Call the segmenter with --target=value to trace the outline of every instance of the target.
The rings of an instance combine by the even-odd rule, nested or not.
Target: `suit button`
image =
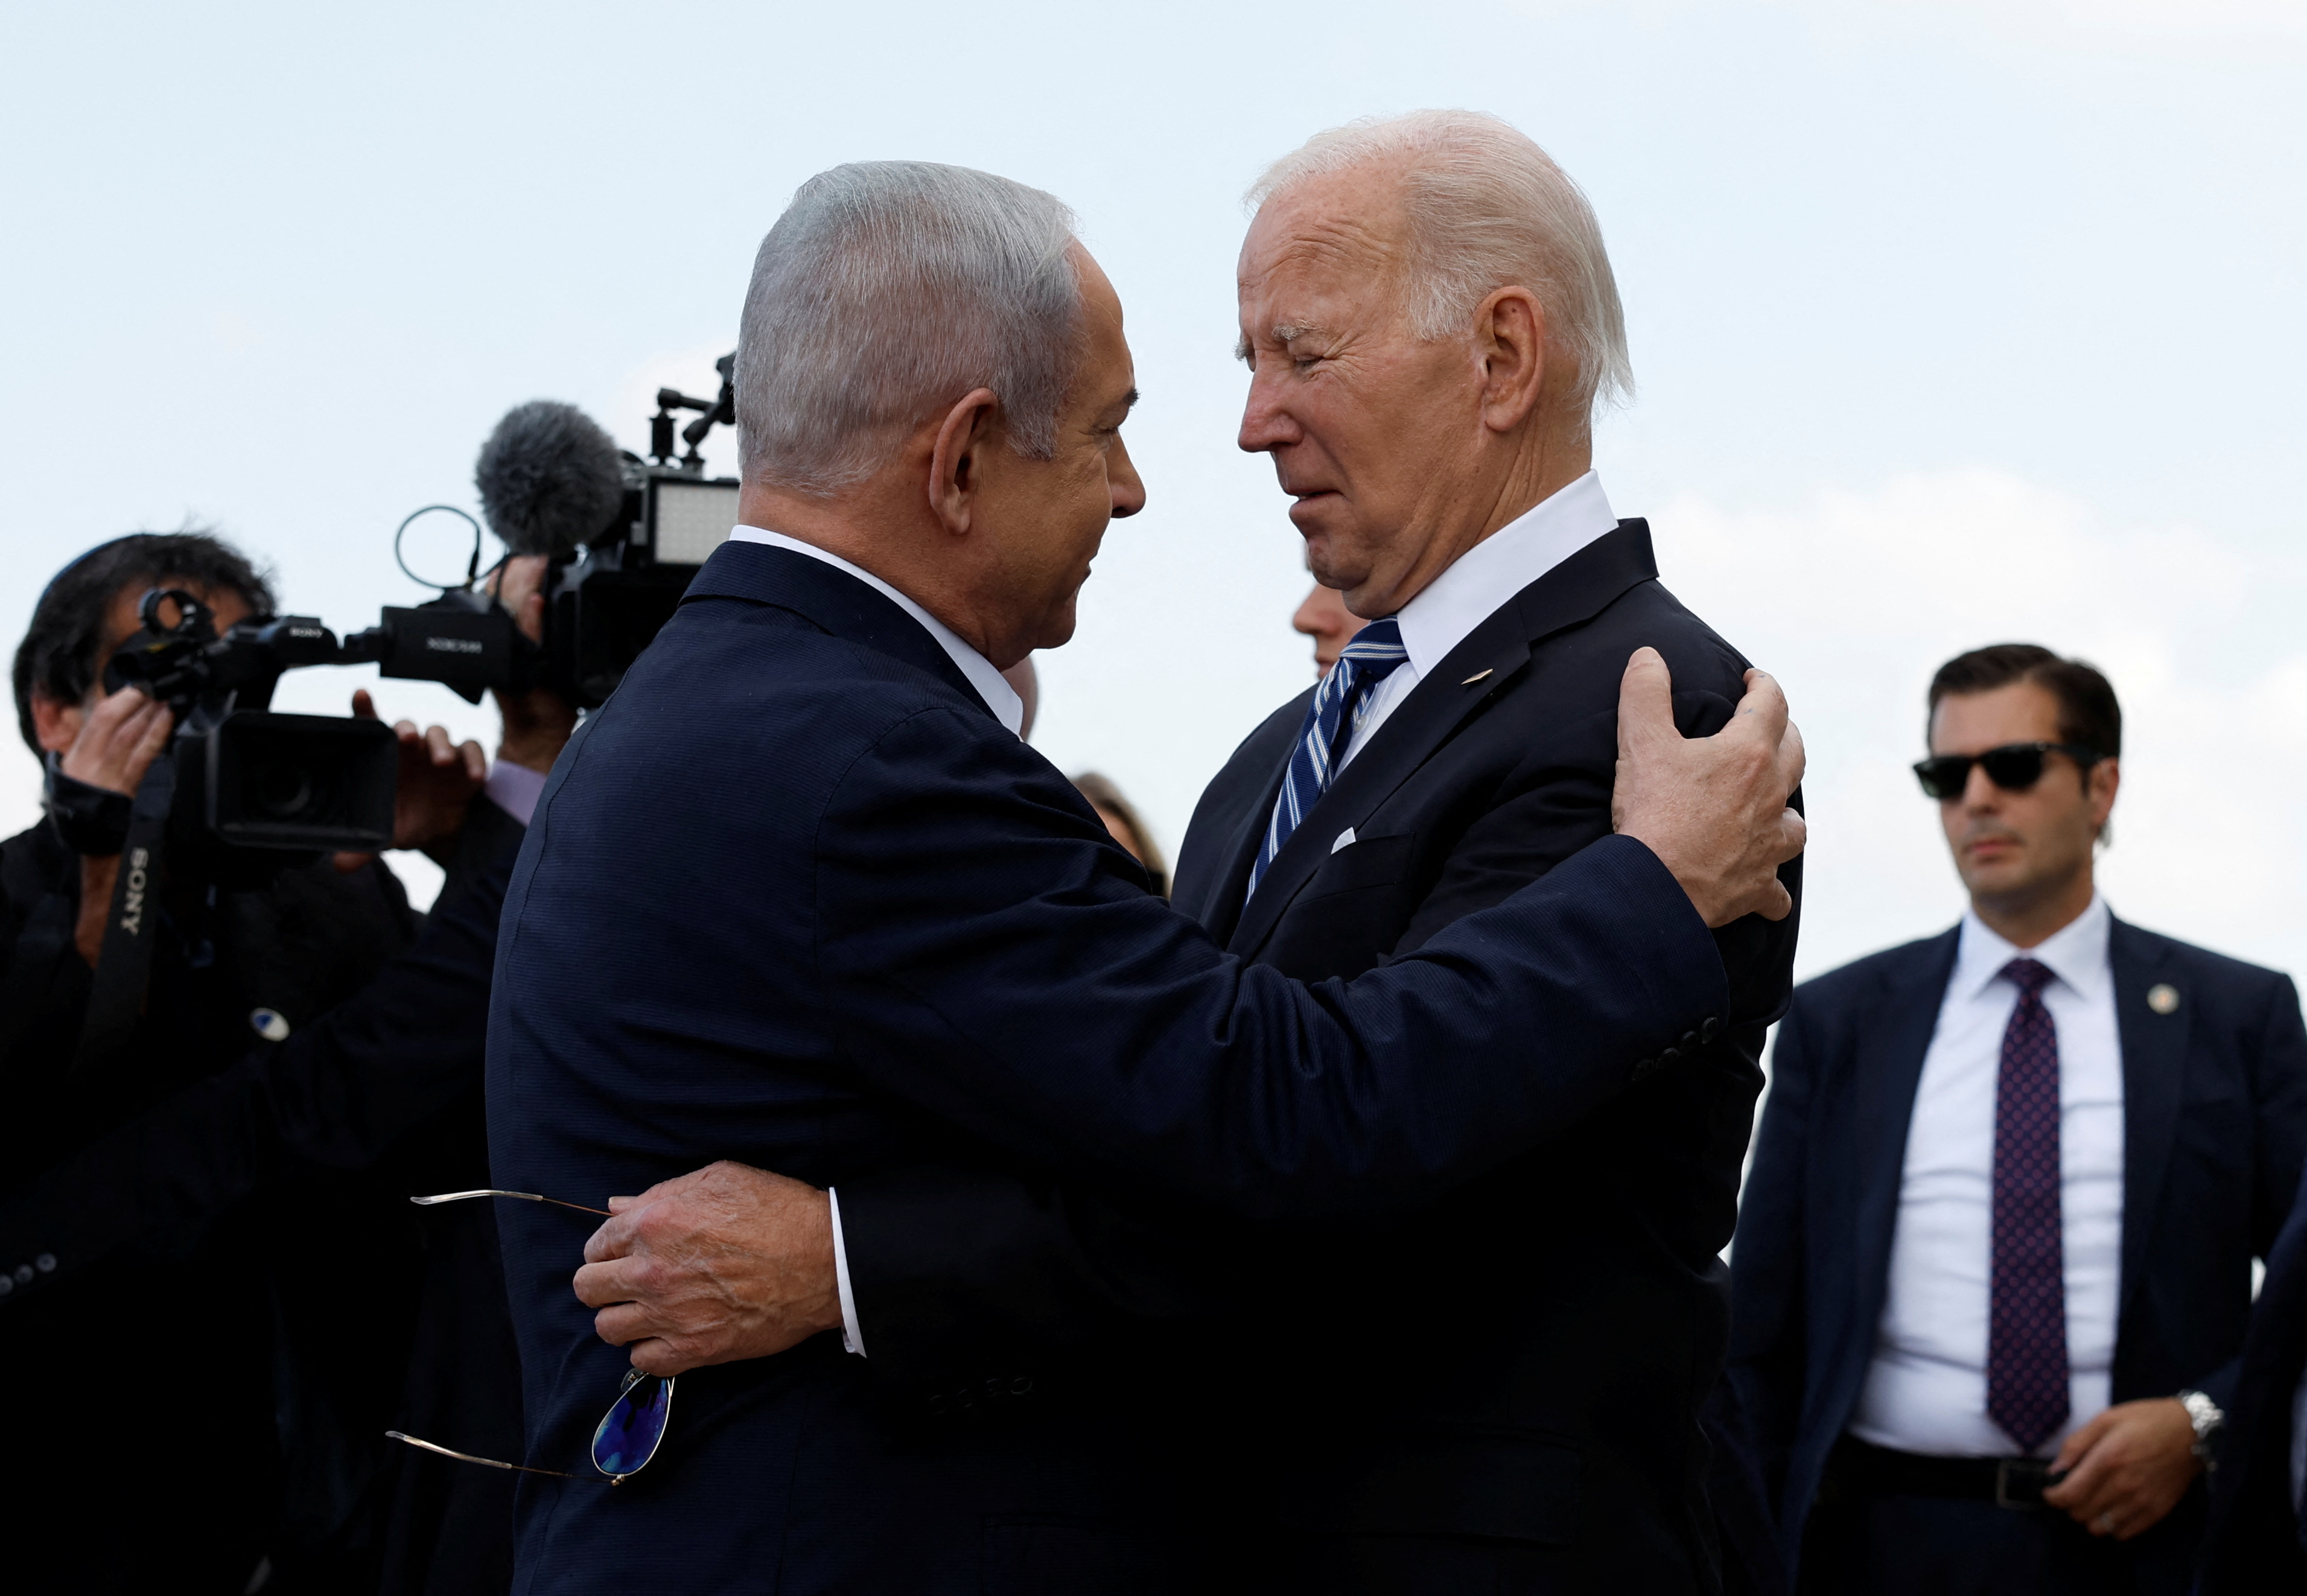
[[[1651,1058],[1645,1058],[1636,1061],[1632,1069],[1631,1079],[1637,1084],[1654,1072],[1658,1066],[1658,1060]]]
[[[1009,1391],[1012,1395],[1022,1397],[1031,1394],[1033,1388],[1033,1380],[1030,1375],[1022,1375],[1010,1381]]]
[[[25,1264],[18,1266],[13,1272],[14,1281],[19,1285],[29,1284],[33,1280],[36,1272],[32,1265]]]
[[[1702,1045],[1702,1039],[1696,1031],[1685,1034],[1679,1043],[1680,1048],[1686,1051],[1694,1050]]]
[[[933,1394],[926,1399],[928,1409],[934,1415],[942,1416],[947,1411],[946,1398],[940,1394]]]
[[[39,1273],[52,1273],[57,1266],[57,1260],[52,1253],[43,1253],[35,1259],[35,1266]]]
[[[1701,1037],[1702,1042],[1711,1043],[1721,1035],[1726,1028],[1723,1022],[1717,1017],[1708,1017],[1701,1028]]]
[[[1679,1062],[1684,1056],[1680,1049],[1670,1046],[1662,1050],[1658,1059],[1662,1066]]]

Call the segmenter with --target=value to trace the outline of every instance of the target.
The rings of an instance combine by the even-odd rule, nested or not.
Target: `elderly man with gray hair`
[[[760,249],[741,339],[742,527],[555,771],[508,902],[490,1048],[492,1169],[523,1201],[500,1210],[531,1428],[521,1495],[520,1590],[1202,1591],[1236,1577],[1305,1589],[1700,1583],[1705,1555],[1688,1520],[1694,1405],[1720,1350],[1716,1249],[1754,1089],[1752,1051],[1789,946],[1800,751],[1778,693],[1657,588],[1640,523],[1598,525],[1582,420],[1605,357],[1573,339],[1521,244],[1436,281],[1423,172],[1529,168],[1535,147],[1487,120],[1311,159],[1267,196],[1243,259],[1252,447],[1274,451],[1318,572],[1376,620],[1316,692],[1285,707],[1214,783],[1188,844],[1191,917],[1172,912],[1066,779],[1021,742],[1003,666],[1071,635],[1074,601],[1108,519],[1144,502],[1119,431],[1135,397],[1119,300],[1051,197],[982,174],[907,162],[840,167],[806,184]],[[1445,221],[1525,198],[1485,179],[1434,202]],[[588,1241],[569,1204],[615,1211]]]

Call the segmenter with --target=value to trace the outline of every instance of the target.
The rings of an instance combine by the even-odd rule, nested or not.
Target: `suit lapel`
[[[1904,1153],[1924,1063],[1952,971],[1960,939],[1960,926],[1915,947],[1898,970],[1887,975],[1878,1010],[1861,1018],[1853,1086],[1854,1131],[1848,1155],[1856,1160],[1853,1180],[1857,1287],[1854,1321],[1869,1349],[1887,1291],[1887,1270],[1900,1204]]]
[[[1244,903],[1249,873],[1261,845],[1306,708],[1316,689],[1310,688],[1274,714],[1256,731],[1237,758],[1247,785],[1246,794],[1234,797],[1234,808],[1222,818],[1213,814],[1214,824],[1221,828],[1205,845],[1217,850],[1224,863],[1200,901],[1173,901],[1173,905],[1198,920],[1222,946],[1231,937]],[[1187,854],[1196,846],[1202,818],[1198,813],[1180,854],[1179,873],[1185,871]],[[1264,772],[1262,783],[1246,773]]]
[[[1231,952],[1253,957],[1292,900],[1329,854],[1336,837],[1348,826],[1358,827],[1480,708],[1504,692],[1525,671],[1534,646],[1550,635],[1591,619],[1631,588],[1658,576],[1646,523],[1634,519],[1588,545],[1516,594],[1461,640],[1405,698],[1312,808],[1266,871],[1227,943]],[[1262,839],[1288,759],[1286,750],[1249,829],[1252,854]],[[1249,854],[1244,854],[1236,892],[1247,884]]]
[[[2121,1303],[2125,1309],[2144,1271],[2143,1262],[2175,1133],[2183,1082],[2187,1042],[2194,996],[2164,968],[2167,956],[2157,940],[2118,920],[2109,926],[2109,959],[2114,980],[2124,1093],[2124,1196],[2123,1215]],[[2178,999],[2167,1013],[2157,1013],[2148,1001],[2149,992],[2166,989]],[[2117,1323],[2120,1338],[2123,1309],[2119,1309]]]

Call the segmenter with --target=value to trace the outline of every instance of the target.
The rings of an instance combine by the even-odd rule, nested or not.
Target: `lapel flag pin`
[[[2180,994],[2174,987],[2166,983],[2158,983],[2148,990],[2146,995],[2147,1003],[2152,1011],[2158,1015],[2173,1014],[2180,1006]]]

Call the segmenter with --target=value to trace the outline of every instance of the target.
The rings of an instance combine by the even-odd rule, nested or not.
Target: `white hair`
[[[1048,459],[1055,449],[1057,419],[1078,358],[1082,289],[1068,251],[1075,243],[1073,213],[1051,194],[985,172],[922,161],[850,163],[817,175],[803,184],[760,245],[746,299],[735,374],[742,468],[748,481],[826,496],[870,476],[926,418],[981,386],[995,393],[1011,444],[1026,458]]]
[[[1548,343],[1574,365],[1579,381],[1570,398],[1582,408],[1633,393],[1621,305],[1597,218],[1579,186],[1529,138],[1498,117],[1463,110],[1422,110],[1391,118],[1366,118],[1318,133],[1265,171],[1245,197],[1253,209],[1312,178],[1372,163],[1402,163],[1410,235],[1407,310],[1417,335],[1428,341],[1465,333],[1471,313],[1488,294],[1507,285],[1529,287],[1546,313]]]

